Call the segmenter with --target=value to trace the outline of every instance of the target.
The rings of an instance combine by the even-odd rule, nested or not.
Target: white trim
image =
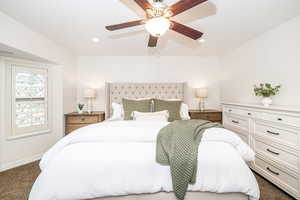
[[[51,133],[51,130],[49,129],[45,130],[43,130],[29,133],[21,134],[23,135],[10,136],[5,139],[8,141],[10,141],[19,139],[23,138],[32,137],[38,135],[42,135],[46,134]]]
[[[7,163],[4,165],[0,167],[0,172],[1,172],[14,168],[27,164],[29,164],[30,163],[41,159],[44,153],[40,153],[42,154],[38,154],[31,157],[15,161]]]
[[[52,102],[52,88],[51,84],[52,78],[51,80],[50,66],[42,63],[36,63],[19,60],[5,59],[4,60],[6,71],[6,75],[7,79],[6,83],[8,87],[6,93],[7,99],[6,108],[8,113],[11,115],[6,118],[11,119],[8,128],[11,131],[7,131],[6,138],[8,140],[14,140],[38,135],[47,133],[51,131],[52,127],[52,121],[51,119],[52,115],[51,110]],[[44,102],[46,103],[46,124],[41,126],[25,128],[23,129],[17,129],[14,124],[15,118],[13,113],[15,113],[15,85],[14,87],[15,73],[20,70],[37,72],[46,76],[46,85],[45,92],[46,94]],[[21,130],[25,133],[18,134]]]

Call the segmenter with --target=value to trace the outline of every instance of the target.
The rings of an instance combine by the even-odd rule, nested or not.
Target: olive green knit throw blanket
[[[216,127],[222,127],[219,123],[214,123],[204,120],[181,120],[179,121],[175,121],[171,123],[165,127],[161,129],[157,137],[156,156],[156,161],[160,164],[165,165],[169,165],[170,167],[174,192],[178,200],[184,200],[185,195],[189,184],[194,184],[196,180],[197,169],[197,165],[198,147],[201,141],[202,136],[205,130],[209,128]]]

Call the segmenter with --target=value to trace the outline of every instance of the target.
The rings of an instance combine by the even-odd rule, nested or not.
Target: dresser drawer
[[[248,119],[246,118],[240,117],[236,117],[232,115],[229,115],[227,114],[224,121],[225,122],[225,126],[235,127],[233,128],[237,129],[240,129],[244,131],[248,131],[249,130],[249,126]]]
[[[277,114],[265,113],[264,114],[263,112],[258,115],[257,116],[258,119],[274,122],[283,124],[296,127],[300,127],[300,118],[298,117]]]
[[[287,187],[293,190],[294,194],[298,192],[298,178],[291,175],[273,166],[268,163],[257,157],[256,156],[255,165],[255,166],[261,170],[269,176],[274,181],[285,187]]]
[[[288,165],[293,169],[297,171],[298,167],[298,156],[293,154],[277,148],[264,143],[257,140],[255,140],[255,151],[260,154],[264,154],[266,156],[270,159],[274,159],[279,161],[280,162],[284,165]]]
[[[224,112],[227,113],[234,114],[246,117],[254,117],[256,116],[256,112],[244,109],[235,108],[231,107],[224,107]]]
[[[255,134],[261,136],[274,140],[276,140],[278,143],[288,145],[286,146],[291,146],[295,148],[297,148],[299,141],[298,133],[295,131],[279,128],[269,125],[262,123],[256,123],[255,126]]]
[[[99,119],[98,120],[98,116],[71,116],[67,117],[67,123],[70,124],[84,124],[93,123],[97,123]]]
[[[75,130],[86,126],[90,124],[70,124],[66,126],[65,134],[66,133],[67,134],[73,132]]]

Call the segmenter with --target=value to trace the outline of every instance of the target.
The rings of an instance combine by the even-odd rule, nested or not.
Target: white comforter
[[[169,167],[157,164],[155,160],[156,137],[160,129],[165,126],[167,122],[116,121],[111,121],[92,125],[79,129],[75,131],[61,140],[49,150],[43,157],[40,163],[42,171],[35,183],[30,194],[29,200],[69,200],[86,199],[98,197],[145,193],[153,193],[161,191],[172,191],[172,184]],[[190,191],[205,191],[222,193],[227,192],[239,192],[247,194],[253,200],[259,199],[259,191],[256,179],[246,164],[244,160],[249,161],[254,159],[254,153],[240,138],[233,133],[227,130],[219,128],[212,128],[205,131],[201,144],[199,146],[198,171],[196,184],[188,186]]]

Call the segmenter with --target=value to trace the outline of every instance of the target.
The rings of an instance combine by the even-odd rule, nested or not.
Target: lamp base
[[[91,108],[93,108],[92,99],[90,98],[88,98],[88,102],[87,109],[88,114],[91,114],[93,109]]]
[[[199,110],[203,112],[205,109],[205,103],[202,99],[199,103]]]

